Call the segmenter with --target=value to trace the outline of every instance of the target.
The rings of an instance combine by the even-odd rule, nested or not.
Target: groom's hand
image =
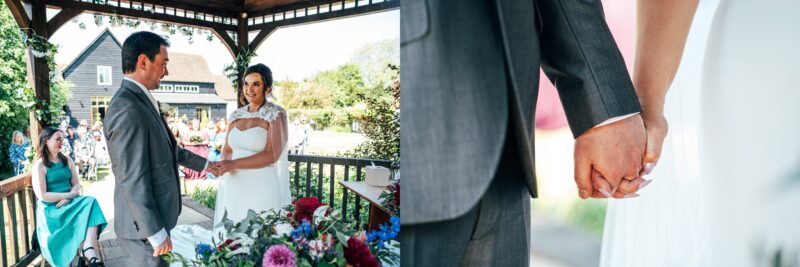
[[[166,254],[172,251],[172,248],[171,237],[167,236],[166,238],[159,247],[155,248],[154,251],[153,257],[158,257],[162,255]]]
[[[575,142],[574,158],[575,162],[575,179],[579,192],[580,197],[584,199],[591,197],[596,190],[606,197],[612,197],[623,179],[632,181],[639,177],[646,144],[646,135],[641,116],[635,115],[628,118],[609,124],[590,129],[578,137]],[[603,179],[592,179],[593,168]],[[629,184],[625,189],[630,189]],[[635,192],[625,192],[630,194]]]

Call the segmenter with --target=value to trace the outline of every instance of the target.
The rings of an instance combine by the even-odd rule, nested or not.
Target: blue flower
[[[392,225],[392,227],[396,227],[395,226],[399,227],[400,223],[400,218],[396,216],[392,216],[390,219],[390,221]]]
[[[213,253],[214,249],[211,245],[202,242],[196,245],[196,253],[203,258],[206,259]]]

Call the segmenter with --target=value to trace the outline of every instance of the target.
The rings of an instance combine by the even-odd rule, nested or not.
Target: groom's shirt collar
[[[123,79],[128,81],[131,82],[139,87],[146,95],[154,107],[157,112],[159,110],[157,101],[150,92],[150,90],[146,89],[145,86],[138,82],[128,77],[124,77]]]

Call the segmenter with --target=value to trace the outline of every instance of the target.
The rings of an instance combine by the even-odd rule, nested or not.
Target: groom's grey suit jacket
[[[558,90],[574,137],[608,119],[641,111],[639,104],[622,57],[605,22],[600,0],[493,0],[475,1],[445,0],[402,0],[401,5],[401,126],[401,143],[403,174],[402,225],[442,221],[460,216],[476,205],[494,177],[506,136],[516,139],[518,155],[524,170],[519,171],[532,196],[536,197],[532,124],[538,92],[540,65]]]
[[[104,129],[116,183],[114,199],[115,219],[114,229],[118,237],[127,239],[142,240],[153,235],[163,228],[168,231],[175,227],[182,206],[180,192],[178,173],[178,164],[200,171],[206,163],[206,159],[181,148],[177,143],[166,123],[140,87],[125,79],[109,104],[104,121]]]

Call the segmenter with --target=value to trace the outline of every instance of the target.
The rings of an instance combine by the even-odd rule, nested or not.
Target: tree
[[[5,2],[0,2],[0,153],[0,180],[13,169],[8,154],[8,148],[11,141],[13,130],[23,131],[28,124],[28,109],[25,105],[27,101],[24,91],[27,86],[26,76],[27,72],[25,60],[25,46],[19,29]]]
[[[382,93],[384,88],[393,82],[392,72],[387,70],[387,65],[399,66],[399,39],[389,39],[373,43],[366,44],[357,49],[355,53],[351,56],[350,62],[354,64],[358,65],[364,79],[365,85],[369,88],[378,88],[375,93]]]
[[[353,157],[378,159],[399,160],[400,156],[400,111],[399,107],[400,99],[399,67],[390,64],[386,69],[392,73],[392,83],[384,89],[385,95],[378,97],[364,97],[367,106],[367,110],[362,118],[364,133],[366,141],[345,155]]]
[[[0,2],[0,153],[0,179],[12,170],[12,166],[8,156],[8,148],[11,141],[13,130],[23,131],[28,128],[29,122],[28,112],[33,108],[35,101],[35,94],[28,83],[27,79],[26,50],[26,45],[35,45],[48,51],[47,60],[51,70],[56,70],[54,59],[57,47],[48,43],[44,40],[34,44],[38,39],[31,35],[26,37],[19,29],[5,2]],[[51,100],[48,108],[49,114],[40,117],[46,125],[55,122],[63,113],[62,107],[66,104],[70,96],[70,84],[63,81],[55,82],[55,72],[52,73],[50,86]]]

